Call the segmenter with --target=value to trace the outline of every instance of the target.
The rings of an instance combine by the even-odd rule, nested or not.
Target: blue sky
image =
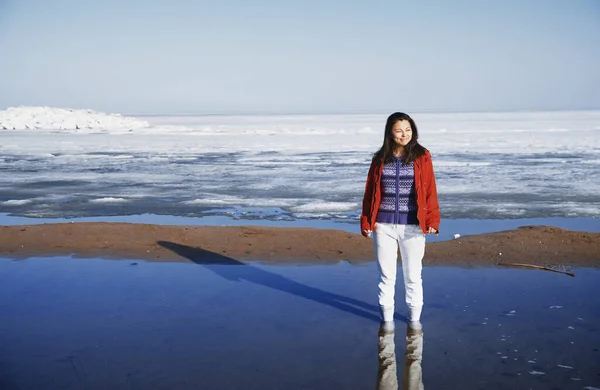
[[[446,1],[263,1],[105,0],[101,1],[67,0],[0,0],[0,109],[20,105],[43,105],[128,113],[271,113],[429,111],[489,111],[579,109],[600,108],[600,2],[594,0],[560,1]]]

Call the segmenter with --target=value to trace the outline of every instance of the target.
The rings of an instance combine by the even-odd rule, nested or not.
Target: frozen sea
[[[151,127],[124,131],[97,130],[84,132],[72,130],[0,130],[0,213],[16,216],[42,218],[72,218],[153,214],[187,217],[223,216],[236,219],[281,221],[310,220],[356,221],[359,215],[365,180],[372,154],[381,146],[386,114],[349,114],[345,115],[299,115],[239,116],[228,115],[150,116],[138,117],[149,122]],[[413,115],[419,129],[421,141],[433,154],[442,216],[446,219],[596,218],[600,213],[600,111],[563,112],[463,113],[418,113]]]

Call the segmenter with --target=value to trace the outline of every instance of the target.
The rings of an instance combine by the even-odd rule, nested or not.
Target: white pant
[[[419,321],[423,304],[423,291],[421,275],[423,258],[425,249],[425,236],[418,225],[401,225],[381,223],[375,223],[374,242],[378,266],[380,273],[379,294],[379,301],[382,311],[383,321],[393,321],[395,286],[397,268],[397,254],[399,246],[401,255],[405,289],[406,302],[410,310],[410,321]]]

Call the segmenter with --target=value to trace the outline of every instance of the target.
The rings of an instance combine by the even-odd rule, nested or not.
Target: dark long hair
[[[407,120],[410,124],[412,131],[412,137],[409,143],[404,148],[402,159],[403,165],[407,165],[415,160],[425,154],[426,150],[423,146],[418,143],[418,129],[413,119],[408,114],[399,112],[395,112],[388,117],[386,124],[383,144],[379,151],[375,153],[375,157],[379,158],[384,164],[392,161],[395,144],[393,130],[393,126],[399,121]]]

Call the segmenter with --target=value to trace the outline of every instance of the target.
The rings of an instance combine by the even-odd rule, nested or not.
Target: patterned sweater
[[[414,174],[414,163],[403,167],[401,159],[394,156],[394,160],[384,165],[381,181],[382,199],[377,215],[376,222],[382,223],[401,224],[418,224]]]

